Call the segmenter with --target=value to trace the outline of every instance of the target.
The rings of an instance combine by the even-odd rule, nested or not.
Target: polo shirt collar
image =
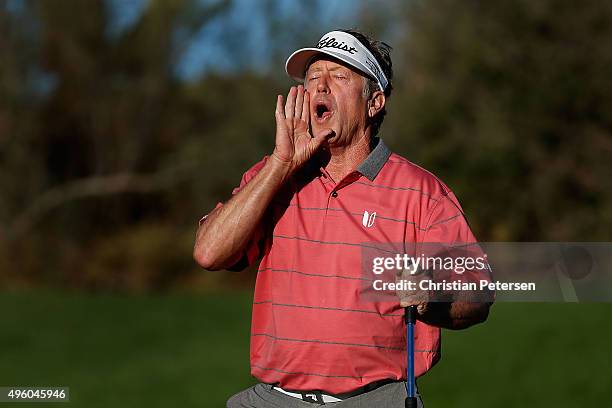
[[[388,159],[391,154],[390,150],[384,143],[382,139],[377,137],[372,140],[372,144],[375,146],[368,156],[359,166],[356,170],[371,181],[375,181],[374,180]]]

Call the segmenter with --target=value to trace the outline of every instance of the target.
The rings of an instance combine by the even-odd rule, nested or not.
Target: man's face
[[[310,95],[310,111],[312,132],[315,137],[329,128],[336,133],[329,140],[330,145],[342,146],[351,144],[353,138],[360,134],[360,130],[365,129],[367,118],[367,101],[363,91],[366,81],[365,77],[352,68],[337,60],[323,57],[310,64],[306,73],[305,86]]]

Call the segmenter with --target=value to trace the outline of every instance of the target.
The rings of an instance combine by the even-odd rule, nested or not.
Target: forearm
[[[283,108],[283,97],[278,95],[275,113],[276,125],[275,147],[274,151],[264,166],[250,182],[224,205],[211,213],[198,228],[194,250],[194,259],[204,268],[213,270],[227,268],[237,262],[256,229],[274,196],[291,174],[305,164],[333,133],[332,129],[325,129],[313,138],[310,132],[310,96],[301,85],[290,89],[285,106]]]
[[[427,308],[425,312],[417,317],[425,323],[438,327],[455,330],[465,329],[476,324],[484,322],[487,319],[491,303],[485,302],[471,302],[455,301],[453,302],[432,302],[427,304]]]
[[[272,156],[252,180],[226,203],[212,212],[198,228],[194,249],[194,258],[204,269],[215,270],[227,268],[236,262],[249,241],[276,193],[289,176],[289,169]]]

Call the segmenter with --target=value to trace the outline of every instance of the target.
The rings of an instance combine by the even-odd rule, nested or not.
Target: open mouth
[[[331,104],[330,104],[326,102],[317,102],[315,106],[315,115],[318,121],[323,121],[327,119],[332,115]]]

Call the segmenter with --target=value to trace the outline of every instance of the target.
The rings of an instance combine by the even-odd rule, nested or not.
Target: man
[[[453,193],[436,177],[389,150],[377,134],[386,112],[385,108],[392,89],[392,66],[389,46],[351,30],[326,33],[314,48],[304,48],[293,53],[286,62],[286,73],[305,84],[291,88],[285,101],[279,94],[276,105],[276,135],[274,152],[248,170],[231,198],[201,220],[194,249],[194,259],[206,269],[242,269],[262,255],[255,289],[251,338],[251,372],[261,383],[229,399],[227,407],[304,407],[313,404],[335,404],[339,407],[403,407],[406,390],[406,341],[402,306],[419,304],[416,338],[415,375],[422,375],[439,360],[440,327],[459,329],[484,321],[489,311],[487,303],[426,303],[419,297],[406,297],[400,302],[362,302],[359,298],[362,282],[362,252],[367,243],[476,242]]]

